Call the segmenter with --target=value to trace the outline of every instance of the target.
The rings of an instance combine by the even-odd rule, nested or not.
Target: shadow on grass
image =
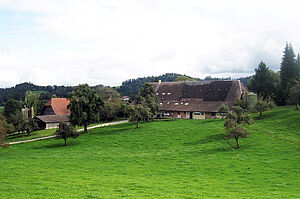
[[[71,142],[68,142],[69,141],[71,140],[67,140],[67,145],[66,147],[64,144],[64,140],[55,140],[58,142],[54,144],[53,143],[49,144],[41,145],[32,147],[32,149],[46,149],[59,148],[64,147],[66,148],[74,146],[80,145],[80,142],[79,142],[75,140]]]
[[[275,111],[267,111],[263,112],[262,117],[263,118],[259,118],[259,113],[256,113],[253,118],[257,121],[257,120],[261,120],[266,119],[277,117],[278,119],[278,117],[284,119],[286,117],[285,112],[286,114],[286,110],[277,110]]]
[[[204,138],[196,141],[184,143],[184,145],[195,145],[204,144],[217,141],[222,140],[226,139],[225,138],[225,135],[221,134],[214,134],[216,135],[211,135],[207,136]]]
[[[125,132],[130,133],[131,133],[144,127],[142,126],[138,129],[136,128],[136,124],[134,123],[128,123],[126,124],[122,124],[114,126],[109,126],[98,128],[88,130],[88,133],[82,133],[79,135],[83,136],[87,136],[91,137],[95,136],[102,136],[115,135],[120,134]]]
[[[221,147],[215,148],[205,149],[197,151],[192,152],[193,155],[210,155],[219,153],[228,152],[234,151],[236,149],[233,149],[228,146],[229,147]]]

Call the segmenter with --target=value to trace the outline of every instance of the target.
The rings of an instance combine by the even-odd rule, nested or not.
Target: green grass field
[[[0,106],[0,113],[3,113],[4,109],[4,107],[2,106]]]
[[[142,123],[140,129],[135,129],[135,124],[131,123],[94,129],[88,134],[84,134],[76,139],[68,139],[68,146],[63,147],[63,140],[52,139],[24,144],[13,145],[8,148],[0,148],[0,198],[181,198],[300,198],[300,112],[295,110],[291,107],[281,107],[264,114],[264,118],[248,128],[251,133],[249,137],[240,140],[242,148],[237,150],[231,149],[224,139],[224,133],[223,120],[177,120]]]

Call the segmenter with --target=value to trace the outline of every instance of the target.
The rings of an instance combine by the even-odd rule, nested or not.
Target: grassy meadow
[[[264,114],[264,118],[248,128],[251,134],[248,138],[240,139],[241,149],[235,150],[231,149],[224,139],[224,129],[222,120],[176,120],[142,123],[140,129],[135,129],[135,123],[130,123],[94,129],[76,139],[68,139],[68,146],[63,146],[63,140],[52,139],[10,146],[9,148],[0,148],[0,198],[163,198],[300,198],[300,111],[295,111],[293,107],[279,107]]]

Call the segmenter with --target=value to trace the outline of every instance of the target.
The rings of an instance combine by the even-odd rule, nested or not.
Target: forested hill
[[[188,76],[174,73],[166,73],[166,74],[158,76],[152,76],[134,79],[130,79],[123,82],[122,85],[116,90],[123,96],[130,96],[131,98],[135,96],[138,92],[140,87],[141,87],[147,82],[154,82],[160,80],[163,82],[169,82],[174,81],[177,77],[181,77],[183,76],[191,79],[195,79]],[[201,80],[197,78],[196,78],[196,80]]]
[[[40,99],[50,99],[52,95],[56,95],[58,97],[67,97],[67,94],[73,90],[73,87],[69,86],[40,86],[29,83],[24,83],[18,84],[14,87],[8,88],[0,88],[0,106],[5,104],[5,102],[9,99],[13,99],[17,100],[22,101],[24,100],[26,91],[31,91],[36,92],[40,94]]]

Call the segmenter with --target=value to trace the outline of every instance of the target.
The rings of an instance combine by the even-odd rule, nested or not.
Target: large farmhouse
[[[229,81],[223,81],[198,81],[176,82],[161,82],[153,83],[157,97],[160,99],[160,115],[163,117],[181,118],[192,119],[209,119],[219,117],[218,111],[220,107],[223,103],[229,107],[233,107],[235,99],[241,99],[243,93],[246,89],[241,82],[236,80]]]
[[[34,117],[37,119],[39,127],[42,129],[44,129],[57,128],[60,122],[64,122],[68,123],[69,121],[70,109],[69,111],[68,106],[70,102],[68,99],[64,98],[52,98],[52,99],[48,101],[45,105],[43,113],[43,115]]]

